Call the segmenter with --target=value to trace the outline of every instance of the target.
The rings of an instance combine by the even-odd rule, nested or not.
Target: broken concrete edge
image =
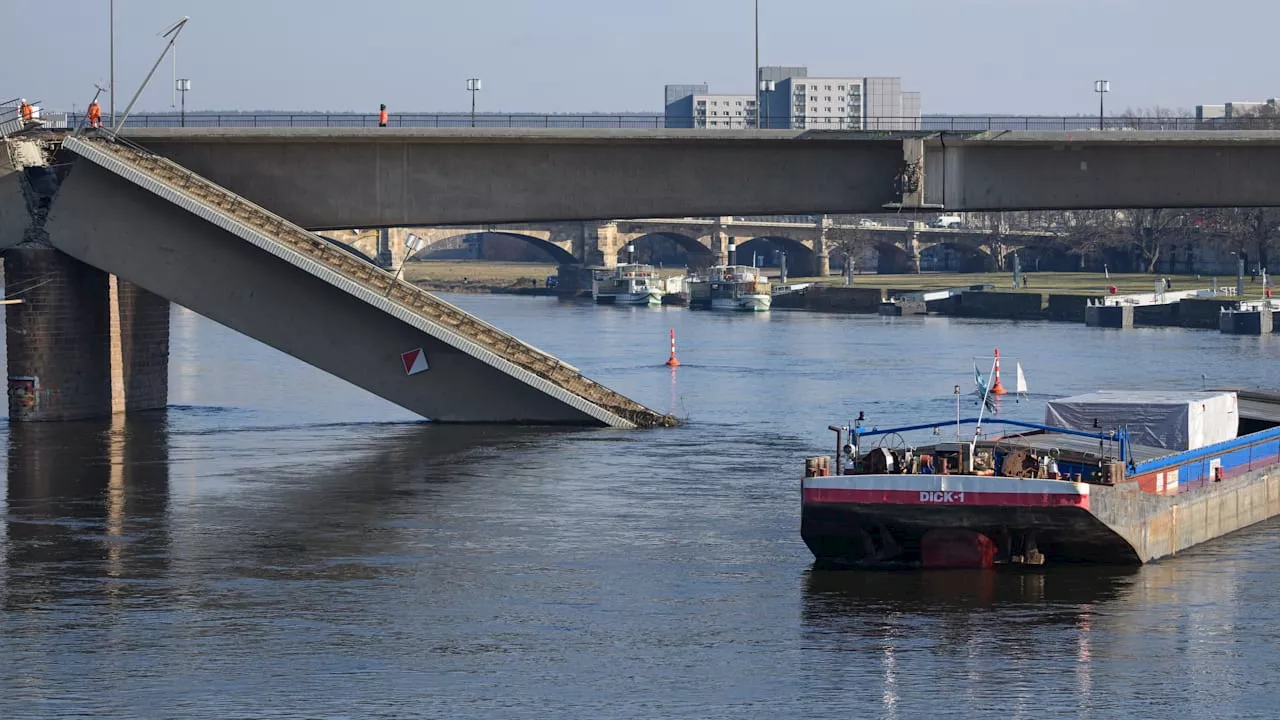
[[[68,137],[64,143],[65,148],[129,181],[274,255],[410,325],[582,412],[608,426],[627,429],[639,427],[668,427],[680,424],[675,418],[644,408],[653,415],[654,423],[643,423],[640,411],[629,409],[615,411],[587,400],[511,362],[482,346],[386,298],[317,261],[302,254],[155,179],[79,138]],[[474,317],[464,311],[436,298],[458,312]],[[287,223],[268,211],[254,206],[265,214]],[[478,319],[476,320],[503,334],[508,334]]]

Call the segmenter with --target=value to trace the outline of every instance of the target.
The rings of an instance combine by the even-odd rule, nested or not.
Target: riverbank
[[[989,289],[968,291],[906,311],[961,317],[1084,323],[1088,302],[1115,294],[1125,295],[1153,293],[1159,280],[1167,278],[1173,291],[1213,288],[1235,288],[1235,278],[1220,276],[1071,273],[1026,273],[1027,286],[1014,288],[1011,273],[932,273],[893,275],[856,275],[848,286],[841,277],[813,278],[789,278],[789,285],[811,284],[803,291],[774,297],[775,309],[876,315],[885,301],[907,293],[963,287],[985,287]],[[558,272],[555,264],[481,261],[430,261],[410,263],[404,268],[405,279],[435,292],[548,295],[557,293],[546,286],[546,279]],[[1233,296],[1185,299],[1161,305],[1150,305],[1134,310],[1133,325],[1218,329],[1221,308],[1237,308],[1239,299]],[[1264,295],[1260,278],[1247,278],[1243,300],[1258,300]],[[684,269],[667,269],[662,275],[682,274]]]
[[[523,292],[546,288],[546,278],[557,273],[557,266],[553,263],[534,263],[479,261],[422,261],[406,263],[403,272],[404,279],[425,289],[440,292],[469,293],[500,293]]]

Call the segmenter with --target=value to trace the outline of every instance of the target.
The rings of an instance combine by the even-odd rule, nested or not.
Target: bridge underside
[[[607,131],[379,128],[357,129],[203,129],[129,129],[132,139],[311,229],[697,216],[874,213],[894,204],[961,211],[1114,208],[1280,206],[1280,132],[1275,131],[895,133],[832,131]],[[923,156],[921,192],[903,194],[908,163]]]
[[[1231,207],[1280,206],[1280,131],[1129,132],[1115,131],[1053,132],[1004,131],[972,135],[942,134],[925,142],[925,203],[944,205],[948,210],[967,211]]]

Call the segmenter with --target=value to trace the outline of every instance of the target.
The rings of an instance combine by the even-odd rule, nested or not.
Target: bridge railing
[[[741,118],[710,121],[668,118],[654,114],[481,114],[474,117],[464,113],[399,113],[389,115],[388,127],[439,128],[467,128],[656,129],[745,129]],[[968,132],[1002,130],[1082,131],[1099,129],[1099,117],[1073,116],[1015,116],[935,115],[918,118],[902,117],[880,117],[864,119],[818,118],[803,120],[788,118],[765,118],[766,128],[786,129],[896,131],[908,130]],[[379,126],[376,113],[189,113],[132,114],[125,122],[126,128],[168,127],[285,128],[354,128]],[[1280,118],[1265,117],[1201,120],[1191,117],[1146,118],[1126,117],[1106,117],[1101,124],[1104,129],[1117,131],[1256,130],[1280,129]],[[706,127],[705,122],[724,122],[723,126]]]

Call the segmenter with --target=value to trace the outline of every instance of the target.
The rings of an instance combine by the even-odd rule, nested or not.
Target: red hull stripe
[[[878,489],[866,490],[809,488],[803,491],[804,503],[829,503],[881,505],[960,506],[1078,507],[1088,509],[1090,496],[1071,493],[997,492],[982,492],[911,490],[892,490]]]
[[[802,485],[804,503],[835,503],[917,505],[1017,506],[1040,507],[1089,507],[1089,485],[1064,481],[952,475],[862,475],[805,478]]]

